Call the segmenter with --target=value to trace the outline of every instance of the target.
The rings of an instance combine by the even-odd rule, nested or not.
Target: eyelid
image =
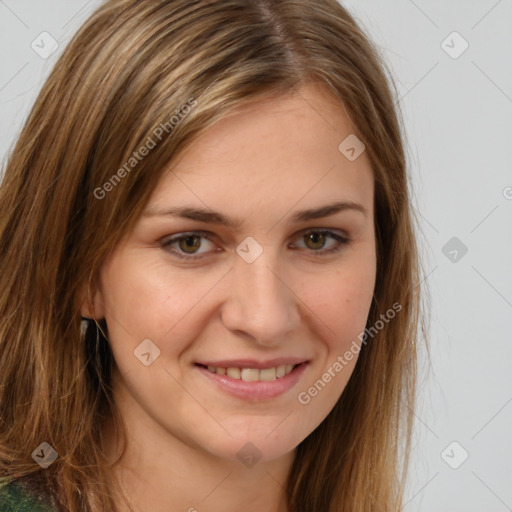
[[[336,229],[337,228],[317,227],[313,227],[311,228],[307,228],[298,232],[295,238],[299,238],[311,232],[328,234],[331,235],[335,235],[341,239],[347,241],[351,241],[350,237],[346,230]]]

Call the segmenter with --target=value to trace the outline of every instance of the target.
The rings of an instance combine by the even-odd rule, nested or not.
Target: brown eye
[[[213,251],[208,251],[208,244],[214,247],[213,243],[206,232],[190,232],[188,233],[184,233],[169,239],[163,240],[160,242],[163,249],[178,257],[193,259],[198,259]]]
[[[349,244],[351,240],[347,237],[329,230],[321,229],[314,230],[310,230],[302,235],[299,239],[300,242],[304,241],[305,247],[296,246],[296,247],[309,250],[320,256],[338,252],[345,246]],[[332,239],[330,244],[327,239]]]
[[[315,250],[322,249],[325,243],[326,238],[324,233],[320,232],[312,232],[304,235],[304,239],[308,248]],[[308,244],[311,243],[311,245]]]
[[[193,254],[201,245],[201,237],[195,235],[191,235],[182,238],[178,240],[178,245],[180,249],[184,252],[188,254]]]

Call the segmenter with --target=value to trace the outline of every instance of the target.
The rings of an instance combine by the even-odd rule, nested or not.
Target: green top
[[[0,484],[0,512],[55,512],[53,505],[46,501],[41,497],[36,495],[20,483],[15,481],[14,481],[6,485],[1,483]]]

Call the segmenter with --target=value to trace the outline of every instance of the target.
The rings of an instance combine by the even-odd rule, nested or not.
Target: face
[[[264,460],[273,460],[290,452],[320,424],[335,405],[347,383],[357,359],[357,350],[351,359],[343,357],[364,329],[374,290],[376,266],[375,237],[373,219],[373,174],[365,152],[352,162],[337,148],[354,130],[341,107],[317,87],[303,87],[298,94],[261,102],[217,123],[186,151],[162,177],[137,224],[103,264],[94,305],[96,318],[106,318],[112,351],[120,373],[114,384],[123,397],[123,411],[142,417],[149,438],[155,431],[215,457],[234,459],[252,451]]]

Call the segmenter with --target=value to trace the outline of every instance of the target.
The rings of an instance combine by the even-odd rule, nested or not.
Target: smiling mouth
[[[304,365],[305,363],[282,365],[261,369],[251,368],[223,367],[207,366],[196,362],[196,366],[206,369],[211,373],[228,377],[235,380],[241,380],[247,382],[258,382],[256,381],[269,382],[275,381],[285,377],[292,372],[298,367]]]

